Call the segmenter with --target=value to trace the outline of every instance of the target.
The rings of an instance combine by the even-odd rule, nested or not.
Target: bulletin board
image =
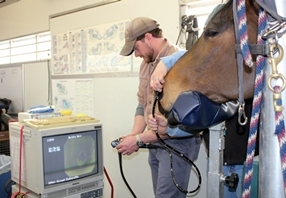
[[[0,98],[6,98],[11,100],[12,102],[10,106],[9,107],[8,113],[13,114],[19,114],[17,113],[23,111],[23,77],[22,64],[16,64],[14,65],[4,65],[0,67]]]

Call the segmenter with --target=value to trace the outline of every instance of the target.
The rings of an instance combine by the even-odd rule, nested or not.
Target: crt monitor
[[[21,123],[11,123],[10,127],[11,169],[12,180],[30,191],[42,197],[68,197],[72,195],[77,195],[82,198],[82,194],[96,191],[97,193],[100,188],[102,192],[103,182],[103,167],[102,144],[102,132],[100,123],[82,123],[63,126],[44,128],[36,128],[27,126]],[[23,146],[22,168],[20,171],[20,160],[19,156],[21,143]],[[22,144],[20,141],[21,127],[24,126],[22,131],[23,135]],[[21,174],[21,183],[19,180],[19,174]]]
[[[98,159],[98,150],[96,147],[97,142],[96,140],[97,136],[96,131],[92,130],[93,131],[84,131],[76,133],[68,134],[62,134],[58,135],[46,136],[42,138],[43,154],[43,162],[44,164],[43,169],[44,185],[47,186],[68,181],[70,180],[74,180],[85,177],[90,175],[94,175],[98,173],[98,167],[97,163]]]

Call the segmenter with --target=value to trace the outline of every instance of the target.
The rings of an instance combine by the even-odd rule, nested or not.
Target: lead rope
[[[267,29],[264,34],[264,38],[268,38],[270,45],[270,56],[269,60],[268,60],[272,67],[272,74],[270,74],[268,81],[268,88],[273,92],[273,96],[275,116],[275,130],[274,134],[277,135],[278,143],[279,143],[280,155],[281,166],[284,183],[284,196],[286,193],[286,144],[285,140],[286,134],[285,130],[284,117],[282,112],[284,108],[282,104],[282,97],[281,92],[285,89],[286,85],[286,80],[283,74],[278,72],[277,66],[283,58],[284,52],[282,46],[278,44],[278,38],[282,37],[286,32],[286,19],[278,15],[276,8],[275,2],[271,1],[266,1],[267,5],[263,2],[256,0],[259,5],[265,9],[268,13],[268,23],[270,24],[270,28]],[[282,84],[283,83],[281,87],[277,85],[273,87],[271,84],[272,80],[282,80]]]
[[[257,132],[259,121],[261,105],[262,97],[262,93],[264,85],[265,78],[264,69],[266,61],[265,57],[259,54],[256,59],[256,72],[254,92],[254,97],[253,101],[251,118],[250,123],[250,129],[249,133],[247,149],[245,166],[244,185],[242,196],[242,198],[249,198],[251,191],[251,183],[253,172],[253,161],[255,153],[256,140],[257,136]],[[258,22],[258,29],[257,44],[265,44],[265,42],[262,38],[263,31],[266,29],[266,12],[260,7],[259,11]],[[244,9],[245,12],[245,7]],[[244,5],[245,6],[245,2]]]
[[[279,144],[280,150],[280,155],[282,171],[284,183],[284,194],[286,191],[286,151],[286,143],[285,139],[286,135],[285,129],[284,118],[282,111],[275,111],[275,133],[277,136]],[[274,89],[274,93],[281,93],[281,87],[279,86],[275,86]],[[282,106],[282,99],[280,98],[276,100],[276,104],[279,106]]]

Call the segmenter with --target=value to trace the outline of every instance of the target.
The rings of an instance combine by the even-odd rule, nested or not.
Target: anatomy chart
[[[84,78],[82,79],[54,79],[52,80],[52,84],[53,90],[52,88],[53,104],[55,107],[56,111],[65,110],[72,110],[73,115],[80,114],[84,114],[89,116],[94,117],[94,93],[93,95],[94,88],[94,84],[93,79]]]
[[[52,36],[52,58],[53,70],[53,74],[67,74],[68,72],[68,67],[69,63],[68,56],[69,52],[68,47],[68,34],[64,33],[63,34],[59,34],[56,36]]]
[[[62,74],[88,74],[95,73],[118,72],[122,72],[131,71],[131,56],[121,56],[119,54],[125,42],[125,27],[131,20],[125,20],[112,23],[99,25],[75,30],[68,31],[68,33],[57,34],[52,36],[52,75]]]

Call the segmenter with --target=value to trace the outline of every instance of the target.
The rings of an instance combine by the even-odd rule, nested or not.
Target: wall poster
[[[124,72],[131,71],[132,62],[131,60],[131,56],[123,56],[119,55],[120,51],[125,43],[125,27],[131,20],[124,20],[111,23],[69,31],[66,33],[52,35],[52,75],[79,74],[105,73],[108,72]]]

